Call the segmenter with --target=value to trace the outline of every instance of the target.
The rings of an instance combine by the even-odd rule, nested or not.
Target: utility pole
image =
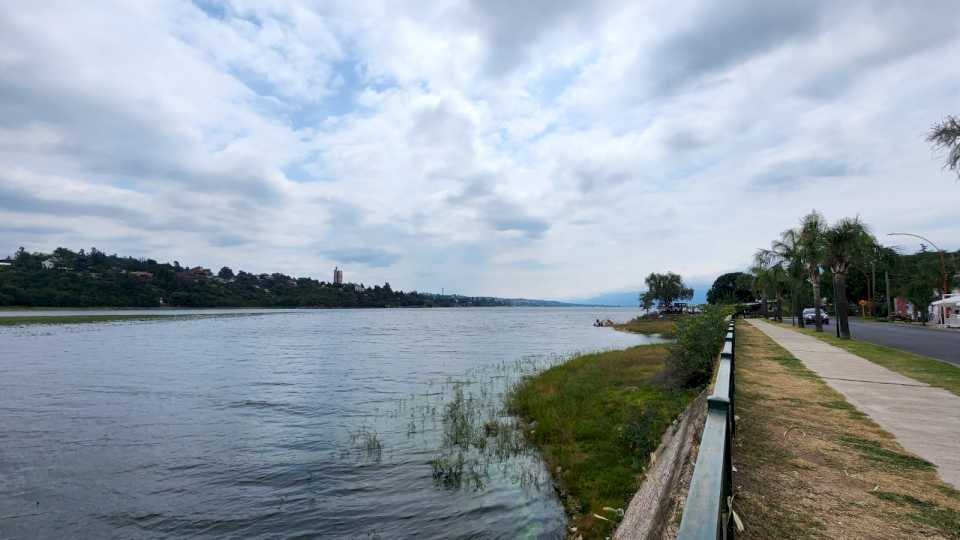
[[[937,250],[939,254],[941,267],[942,278],[941,301],[945,300],[945,296],[947,292],[948,284],[948,279],[945,267],[945,263],[944,250],[940,249],[938,246],[928,239],[919,235],[908,233],[889,233],[888,236],[896,235],[911,236],[927,242]],[[944,303],[940,303],[940,310],[941,324],[945,326],[945,307]]]
[[[872,288],[871,297],[871,301],[870,306],[871,312],[871,316],[876,316],[875,304],[877,296],[876,293],[876,279],[875,262],[871,260],[871,290]]]
[[[888,307],[888,320],[891,321],[893,320],[894,316],[895,305],[894,300],[891,296],[890,287],[890,281],[889,272],[887,269],[885,272],[885,277],[886,295]]]

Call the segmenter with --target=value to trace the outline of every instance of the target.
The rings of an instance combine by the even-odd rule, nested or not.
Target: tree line
[[[925,319],[931,302],[957,285],[960,253],[941,253],[928,250],[923,243],[920,253],[904,255],[894,248],[883,246],[859,218],[843,218],[831,224],[816,210],[803,217],[798,227],[787,229],[768,248],[756,251],[749,272],[725,274],[717,278],[707,296],[708,302],[714,304],[745,303],[759,298],[762,315],[767,316],[768,300],[776,300],[774,317],[782,321],[782,309],[785,304],[799,326],[804,326],[802,311],[807,306],[815,307],[815,324],[817,331],[822,331],[820,312],[822,302],[833,305],[841,337],[850,338],[848,318],[851,298],[862,303],[863,311],[869,316],[894,317],[891,302],[896,297],[905,297]]]
[[[109,255],[95,248],[76,252],[61,247],[50,253],[31,253],[22,248],[0,268],[0,306],[69,307],[156,307],[162,305],[187,307],[435,307],[512,305],[508,300],[486,297],[466,297],[394,290],[389,283],[368,287],[362,284],[335,284],[308,278],[295,278],[281,273],[255,274],[223,267],[216,274],[200,267],[188,268],[179,262],[161,263],[155,260]]]

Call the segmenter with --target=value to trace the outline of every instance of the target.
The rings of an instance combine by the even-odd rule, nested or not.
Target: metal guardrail
[[[734,320],[730,320],[723,347],[719,357],[718,372],[712,395],[707,398],[708,411],[700,446],[677,538],[681,540],[703,540],[720,538],[725,539],[733,538],[735,530],[732,515],[732,468],[731,455],[735,426],[735,326]]]

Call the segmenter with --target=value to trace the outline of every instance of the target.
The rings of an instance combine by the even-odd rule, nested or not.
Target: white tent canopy
[[[960,305],[960,296],[955,296],[935,301],[931,303],[931,306],[935,306],[946,305],[944,306],[953,305]]]

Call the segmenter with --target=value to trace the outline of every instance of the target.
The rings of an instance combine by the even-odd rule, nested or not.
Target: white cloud
[[[753,2],[498,2],[237,2],[40,3],[0,6],[0,221],[0,250],[89,247],[200,264],[325,277],[334,264],[348,264],[348,278],[409,288],[532,297],[570,297],[638,286],[648,272],[670,269],[700,280],[737,267],[810,208],[821,208],[830,218],[858,214],[880,234],[896,228],[934,235],[950,248],[960,235],[956,220],[929,207],[958,187],[923,139],[930,124],[954,109],[959,89],[948,68],[960,60],[959,24],[951,2],[912,4]]]

